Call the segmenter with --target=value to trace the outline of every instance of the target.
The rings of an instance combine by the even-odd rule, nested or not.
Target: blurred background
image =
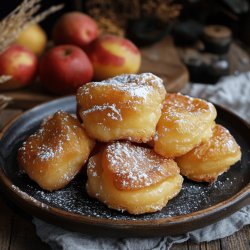
[[[52,5],[63,3],[66,6],[61,10],[47,18],[40,24],[45,28],[50,36],[51,27],[57,18],[63,14],[63,13],[75,10],[83,11],[87,11],[86,5],[90,3],[100,4],[101,3],[106,6],[111,5],[121,5],[122,1],[126,5],[133,5],[133,6],[145,4],[147,2],[155,2],[159,6],[164,3],[171,2],[175,4],[181,4],[182,8],[179,16],[177,22],[181,21],[194,20],[204,25],[207,24],[220,24],[228,26],[232,29],[234,36],[238,38],[248,45],[250,45],[250,33],[248,29],[250,23],[249,4],[249,0],[188,0],[170,1],[166,0],[160,1],[127,1],[123,0],[113,1],[108,0],[104,1],[70,0],[47,0],[42,2],[42,10],[46,9]],[[3,18],[23,1],[18,0],[13,0],[9,1],[5,1],[1,3],[0,14],[0,18]],[[120,16],[122,9],[117,8],[118,10],[118,16]],[[167,15],[164,10],[162,15]]]

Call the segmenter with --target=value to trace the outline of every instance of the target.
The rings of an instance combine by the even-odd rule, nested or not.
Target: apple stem
[[[68,56],[67,55],[71,54],[71,50],[70,49],[66,49],[64,52],[64,56]]]

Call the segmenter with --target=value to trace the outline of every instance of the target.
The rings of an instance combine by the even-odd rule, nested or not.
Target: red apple
[[[0,90],[8,90],[21,88],[30,84],[34,78],[36,74],[38,63],[37,59],[34,53],[28,49],[25,48],[18,45],[12,45],[3,52],[0,56],[0,75],[6,75],[11,76],[11,79],[5,82],[0,84]]]
[[[128,73],[128,74],[137,73],[140,67],[141,61],[141,55],[139,50],[132,42],[127,39],[116,36],[110,35],[104,35],[95,40],[89,47],[87,52],[90,60],[92,62],[94,70],[94,78],[97,80],[102,80],[116,76],[121,74]]]
[[[52,37],[55,44],[70,44],[78,46],[84,49],[89,44],[98,37],[99,33],[99,30],[97,25],[95,21],[91,17],[80,12],[69,12],[71,13],[64,14],[56,23],[53,29]]]
[[[64,95],[69,94],[76,92],[77,88],[88,82],[92,79],[93,73],[93,68],[91,63],[84,51],[78,47],[71,45],[62,45],[53,48],[45,54],[41,61],[39,70],[39,74],[42,85],[50,92],[56,94]]]

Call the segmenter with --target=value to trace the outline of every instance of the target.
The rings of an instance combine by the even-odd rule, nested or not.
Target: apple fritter
[[[212,104],[201,99],[186,96],[179,94],[167,94],[163,105],[162,114],[157,125],[157,131],[154,140],[154,150],[159,154],[166,157],[176,157],[185,154],[203,141],[206,141],[212,134],[212,129],[214,126],[217,113],[215,108]]]
[[[234,164],[241,159],[241,151],[239,146],[233,137],[227,129],[220,125],[215,125],[212,136],[208,141],[202,143],[198,146],[186,154],[180,157],[176,158],[177,163],[181,170],[181,174],[195,181],[202,182],[207,182],[211,183],[215,181],[219,175],[225,172]]]
[[[161,111],[162,103],[165,97],[166,92],[161,79],[150,73],[144,73],[139,75],[132,74],[122,75],[100,82],[92,82],[85,85],[78,89],[77,95],[78,111],[84,126],[89,136],[98,140],[105,142],[121,139],[125,139],[136,142],[146,142],[152,139],[155,133],[156,125],[161,115]]]
[[[46,190],[51,191],[62,188],[70,182],[85,164],[94,145],[94,141],[87,136],[83,128],[77,119],[62,111],[59,111],[42,124],[41,128],[29,137],[18,151],[18,160],[20,168],[24,170],[29,176],[33,180],[38,183],[39,186]]]
[[[158,211],[162,209],[167,203],[171,199],[177,195],[181,190],[183,179],[179,172],[177,165],[172,159],[167,159],[158,155],[151,149],[134,145],[129,142],[114,142],[106,146],[101,152],[90,158],[87,171],[88,175],[87,187],[87,191],[89,195],[101,201],[111,208],[118,210],[125,210],[132,214],[140,214]]]

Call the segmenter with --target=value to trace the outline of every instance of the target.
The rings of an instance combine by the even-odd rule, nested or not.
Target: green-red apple
[[[110,35],[104,35],[95,40],[89,47],[87,52],[90,59],[93,65],[94,71],[94,76],[95,80],[103,80],[107,78],[114,77],[114,76],[126,73],[130,74],[137,73],[140,67],[141,61],[141,56],[140,52],[136,46],[132,42],[127,39],[116,36]]]
[[[37,58],[33,52],[21,46],[17,45],[13,45],[8,48],[2,53],[0,55],[0,75],[6,75],[11,77],[11,79],[5,82],[0,84],[0,90],[7,90],[18,89],[26,86],[30,84],[36,75],[38,63]]]

